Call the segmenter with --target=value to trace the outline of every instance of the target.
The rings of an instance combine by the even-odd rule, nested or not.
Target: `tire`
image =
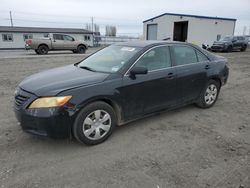
[[[216,102],[220,91],[220,83],[214,80],[209,80],[204,90],[202,91],[197,103],[196,104],[198,107],[203,108],[209,108],[213,106]]]
[[[239,50],[243,52],[246,51],[247,47],[248,46],[244,46]]]
[[[227,51],[228,52],[232,52],[233,48],[232,46],[228,46]]]
[[[48,54],[48,52],[49,48],[45,45],[40,45],[37,50],[39,54],[43,55]]]
[[[81,143],[87,144],[88,145],[92,145],[99,144],[103,142],[111,135],[113,131],[116,126],[117,120],[116,115],[112,107],[106,103],[104,102],[93,102],[82,109],[77,116],[74,123],[73,128],[73,136]]]
[[[85,46],[81,45],[80,44],[77,48],[77,53],[79,53],[83,54],[87,51],[86,50]]]
[[[37,49],[35,50],[36,54],[40,54],[39,53]]]

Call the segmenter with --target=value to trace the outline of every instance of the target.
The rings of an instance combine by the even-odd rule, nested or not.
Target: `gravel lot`
[[[74,63],[82,59],[85,55],[58,52],[43,56],[37,56],[31,51],[0,51],[0,187],[32,187],[56,187],[110,188],[126,187],[133,188],[151,188],[194,187],[245,188],[250,187],[250,50],[246,52],[223,53],[222,55],[229,59],[230,73],[228,84],[222,88],[219,99],[214,107],[204,110],[198,108],[192,105],[173,111],[164,113],[127,124],[117,128],[113,135],[104,143],[96,146],[88,146],[79,144],[73,140],[56,140],[32,136],[23,132],[17,124],[12,108],[14,90],[18,83],[28,75],[50,68]],[[87,52],[91,53],[93,49]]]

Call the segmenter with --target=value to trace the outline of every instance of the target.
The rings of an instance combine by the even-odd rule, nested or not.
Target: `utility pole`
[[[91,17],[91,29],[93,33],[94,31],[94,19],[95,18]]]
[[[91,17],[91,23],[92,37],[92,44],[94,47],[94,19],[95,18]]]
[[[10,11],[9,13],[10,15],[11,27],[13,27],[12,12]]]

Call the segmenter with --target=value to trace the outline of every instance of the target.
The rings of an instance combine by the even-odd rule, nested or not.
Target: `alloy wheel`
[[[205,94],[205,103],[209,105],[213,104],[215,101],[217,97],[218,92],[217,88],[214,84],[210,84],[207,88]]]

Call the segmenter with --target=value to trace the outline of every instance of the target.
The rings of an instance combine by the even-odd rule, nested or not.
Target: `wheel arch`
[[[84,50],[87,50],[87,46],[85,44],[81,43],[77,45],[77,48],[81,46],[82,46],[86,49]]]
[[[80,112],[83,108],[92,103],[97,102],[102,102],[106,103],[112,107],[116,115],[117,121],[117,125],[122,125],[123,123],[123,114],[122,110],[121,105],[120,105],[115,101],[114,100],[109,98],[110,97],[97,97],[89,99],[83,103],[81,103],[78,107],[77,114],[76,114],[77,116],[79,111]]]
[[[49,49],[50,49],[48,45],[49,44],[42,43],[38,45],[37,49],[41,46],[45,46]]]
[[[220,78],[217,76],[213,76],[211,77],[210,77],[208,81],[211,80],[213,80],[220,84],[220,88],[222,86],[222,82]]]

